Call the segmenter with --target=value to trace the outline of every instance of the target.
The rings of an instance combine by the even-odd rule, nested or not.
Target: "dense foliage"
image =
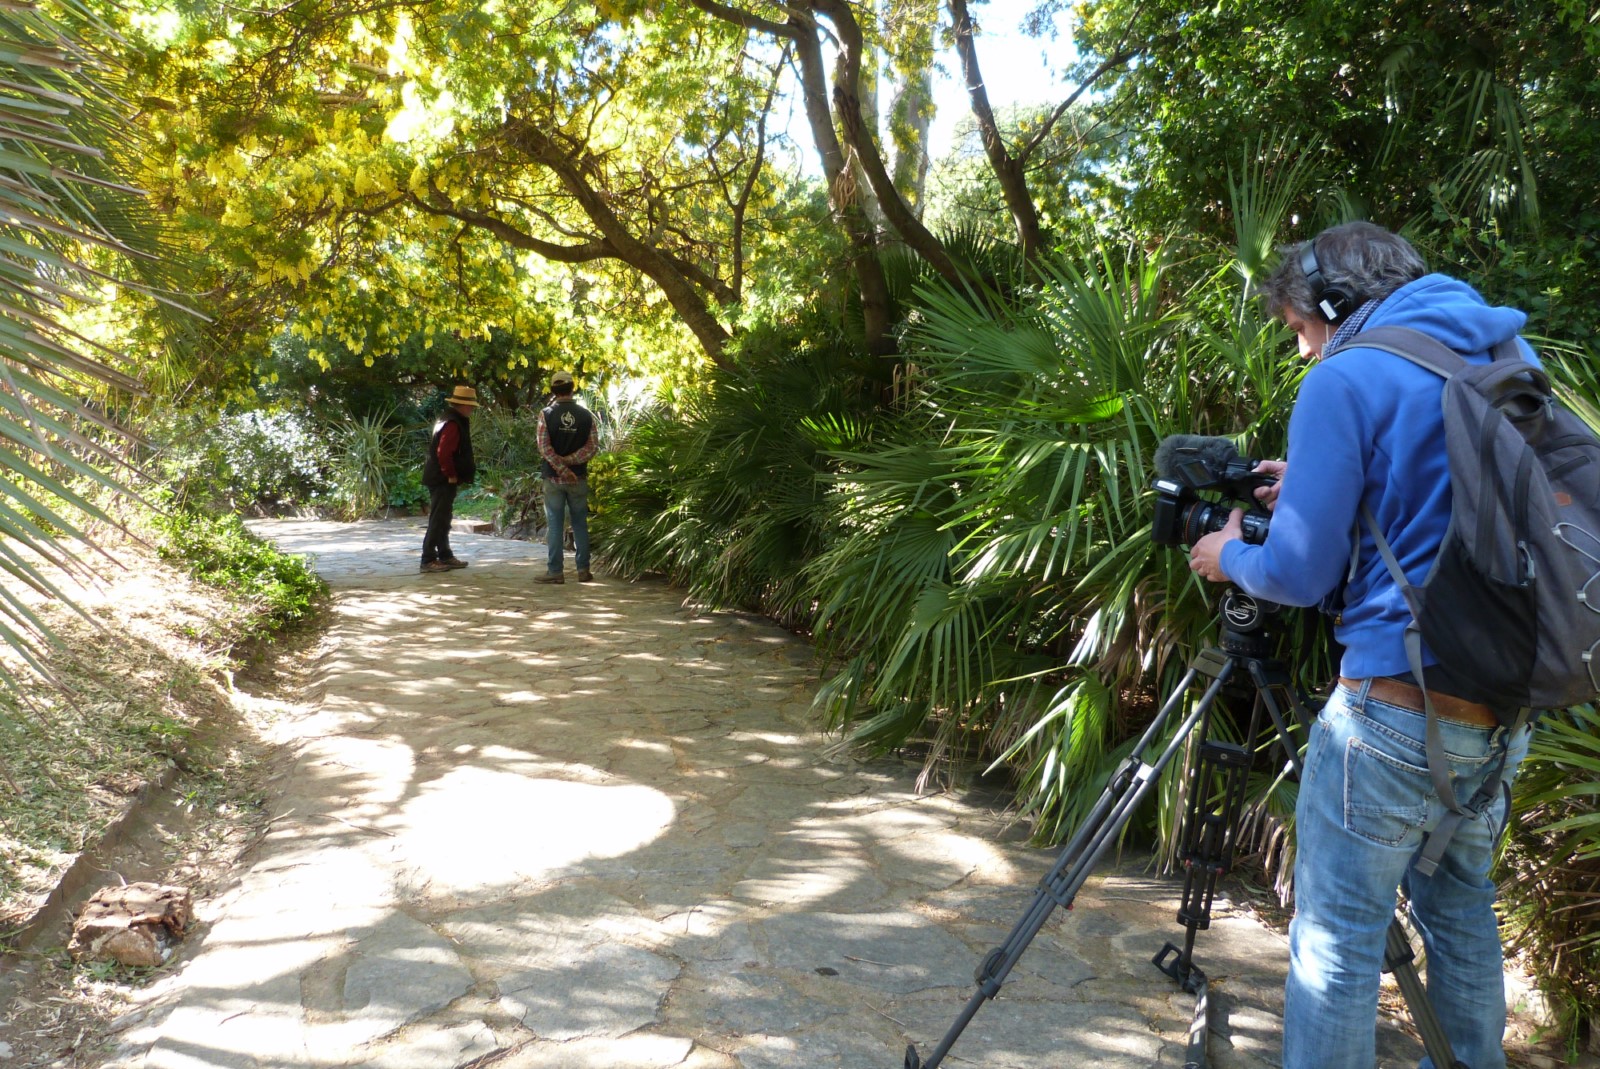
[[[824,711],[854,741],[923,752],[931,776],[972,761],[1010,776],[1041,840],[1058,838],[1215,624],[1214,594],[1148,539],[1150,451],[1169,432],[1231,434],[1254,455],[1279,453],[1300,367],[1245,294],[1281,243],[1355,216],[1404,230],[1435,264],[1528,311],[1573,405],[1596,413],[1600,211],[1587,170],[1600,150],[1600,19],[1572,0],[1500,5],[1333,8],[1258,0],[1195,9],[1163,0],[1087,0],[1074,6],[1075,67],[1056,104],[996,112],[984,94],[983,4],[797,0],[330,3],[263,8],[133,5],[107,11],[106,57],[129,65],[127,122],[85,76],[84,53],[32,8],[6,13],[8,36],[61,63],[12,65],[0,116],[10,284],[0,296],[8,385],[0,436],[50,461],[8,463],[0,535],[45,549],[89,502],[73,479],[103,482],[118,460],[59,412],[98,422],[129,405],[132,379],[73,350],[106,342],[143,354],[136,369],[170,410],[151,423],[162,466],[186,500],[220,508],[323,505],[353,516],[417,502],[416,459],[442,387],[469,380],[489,404],[478,414],[484,486],[519,524],[539,522],[530,422],[552,370],[571,367],[606,411],[613,452],[595,462],[597,542],[623,572],[663,572],[709,604],[759,608],[813,632],[831,664]],[[1580,711],[1544,730],[1523,782],[1509,909],[1557,999],[1590,1013],[1600,905],[1592,894],[1598,782]],[[249,547],[239,528],[179,513],[172,526],[176,554],[297,614],[314,594]],[[971,96],[972,130],[949,161],[922,159],[936,43],[947,37]],[[208,321],[190,320],[181,346],[155,287],[165,262],[140,254],[139,238],[164,231],[182,244]],[[1294,613],[1278,627],[1281,651],[1308,687],[1327,681],[1330,655],[1315,616]],[[1292,790],[1266,776],[1254,786],[1252,828],[1285,869]],[[117,174],[147,186],[160,225],[142,225]],[[1168,848],[1181,777],[1172,776],[1152,829]],[[90,309],[102,271],[139,284]],[[63,287],[78,339],[51,326]],[[636,420],[634,384],[653,394]],[[28,622],[13,605],[4,638]]]
[[[249,629],[241,636],[247,639],[269,636],[302,623],[313,617],[328,589],[303,558],[286,554],[249,532],[236,514],[210,515],[177,509],[154,518],[163,537],[158,548],[160,555],[187,570],[203,583],[225,589],[252,606]]]
[[[1109,83],[1102,109],[1131,139],[1122,166],[1123,209],[1142,225],[1177,226],[1221,237],[1231,228],[1229,185],[1239,150],[1266,131],[1294,137],[1318,174],[1296,206],[1307,233],[1333,216],[1361,217],[1410,230],[1438,265],[1467,272],[1490,296],[1533,313],[1536,331],[1585,341],[1593,355],[1600,315],[1589,296],[1600,282],[1600,205],[1586,172],[1600,147],[1600,24],[1589,5],[1563,0],[1514,5],[1315,5],[1259,0],[1196,9],[1186,4],[1092,0],[1080,6],[1083,62],[1134,53]]]

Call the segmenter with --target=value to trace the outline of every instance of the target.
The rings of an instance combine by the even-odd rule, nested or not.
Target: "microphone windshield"
[[[1154,466],[1158,476],[1179,481],[1192,488],[1203,486],[1220,479],[1231,463],[1242,458],[1231,440],[1221,437],[1179,434],[1168,436],[1159,444],[1154,456]],[[1194,470],[1197,465],[1207,478],[1199,478],[1199,473]]]

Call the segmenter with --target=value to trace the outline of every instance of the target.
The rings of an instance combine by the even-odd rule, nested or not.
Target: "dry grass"
[[[102,584],[62,587],[88,614],[90,621],[53,602],[35,605],[62,643],[46,657],[54,682],[30,687],[25,705],[0,707],[0,938],[30,919],[80,853],[100,837],[150,785],[167,783],[186,768],[207,770],[200,778],[215,777],[241,758],[227,749],[196,758],[196,750],[215,747],[218,727],[233,721],[231,646],[249,611],[222,592],[196,583],[134,543],[122,543],[116,550],[121,567],[106,567]]]
[[[40,685],[29,694],[30,708],[0,710],[0,971],[0,1055],[18,1069],[99,1065],[113,1040],[114,1023],[138,997],[139,989],[165,971],[72,961],[63,949],[71,920],[64,909],[38,910],[66,875],[85,884],[66,899],[73,906],[99,886],[119,880],[151,879],[188,886],[198,900],[213,895],[235,878],[240,857],[262,832],[274,751],[260,729],[289,714],[313,663],[317,635],[310,629],[282,639],[248,660],[234,646],[236,636],[255,630],[252,606],[192,579],[134,543],[117,547],[121,567],[108,570],[101,585],[69,590],[94,623],[53,604],[35,605],[63,641],[48,663],[61,689]],[[25,953],[5,949],[31,918]]]
[[[0,924],[8,928],[29,919],[81,850],[96,841],[147,784],[163,779],[182,757],[187,739],[205,718],[228,704],[220,676],[226,665],[200,641],[209,612],[225,616],[228,607],[163,566],[144,561],[111,577],[101,589],[73,591],[99,626],[71,616],[59,606],[45,606],[44,615],[63,643],[48,663],[62,689],[39,687],[29,693],[30,708],[12,709],[5,722],[4,768],[10,789],[0,794]]]

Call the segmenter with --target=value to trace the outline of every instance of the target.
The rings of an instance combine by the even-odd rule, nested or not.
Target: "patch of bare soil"
[[[25,706],[0,709],[0,1006],[0,1065],[73,1067],[96,1064],[114,1020],[167,966],[140,969],[72,960],[65,950],[76,910],[99,887],[147,880],[188,887],[198,903],[226,889],[241,857],[264,831],[264,805],[277,764],[272,725],[296,717],[316,654],[317,636],[309,631],[243,656],[233,645],[252,607],[193,580],[131,543],[116,550],[121,567],[106,567],[102,584],[62,586],[89,619],[47,601],[34,606],[63,644],[45,658],[54,683],[30,685]]]

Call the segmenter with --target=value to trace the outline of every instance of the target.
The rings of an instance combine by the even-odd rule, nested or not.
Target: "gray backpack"
[[[1439,555],[1420,587],[1409,584],[1369,509],[1363,506],[1363,517],[1414,618],[1406,633],[1407,654],[1416,680],[1423,683],[1421,644],[1425,642],[1438,659],[1450,693],[1491,706],[1508,726],[1523,723],[1533,711],[1590,703],[1600,694],[1600,438],[1577,416],[1555,402],[1546,373],[1524,360],[1514,338],[1495,347],[1490,364],[1472,365],[1431,336],[1407,328],[1379,327],[1362,332],[1345,344],[1389,352],[1445,377],[1442,403],[1453,509]],[[1451,792],[1431,699],[1427,699],[1429,767],[1442,800],[1458,818],[1477,811],[1497,790],[1499,776],[1463,812]]]

